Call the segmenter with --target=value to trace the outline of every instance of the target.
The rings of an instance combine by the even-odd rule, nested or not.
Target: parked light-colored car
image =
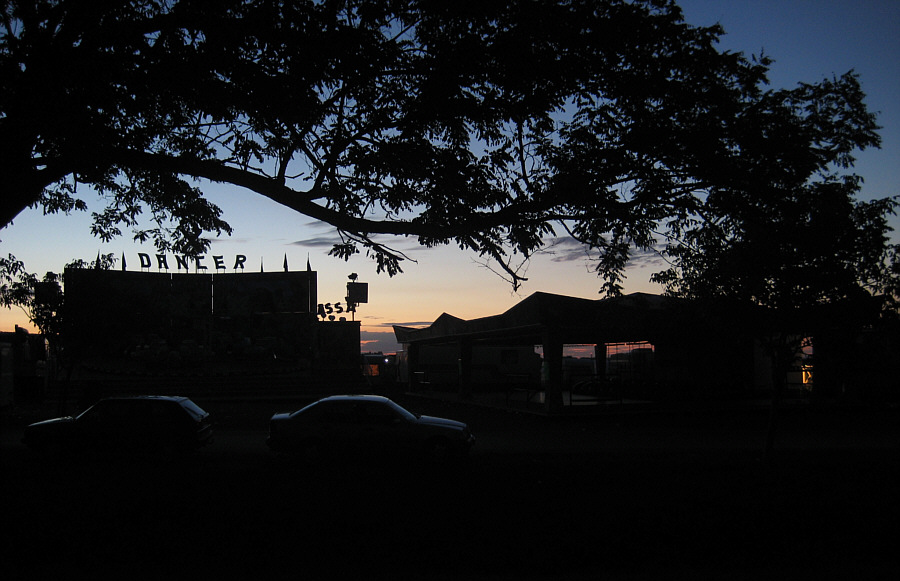
[[[329,457],[333,455],[360,455],[367,456],[418,453],[433,456],[463,456],[474,446],[475,438],[465,423],[457,421],[412,413],[388,398],[371,395],[343,395],[327,397],[294,412],[275,414],[270,420],[267,444],[273,451],[297,453],[311,459]]]

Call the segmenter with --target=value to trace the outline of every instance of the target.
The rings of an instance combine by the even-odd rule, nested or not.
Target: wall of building
[[[92,362],[116,362],[119,369],[125,366],[150,372],[280,366],[304,370],[336,368],[359,371],[359,323],[340,321],[319,321],[316,312],[316,272],[291,272],[215,274],[181,274],[73,269],[65,271],[66,331],[68,344],[76,346],[80,360]]]

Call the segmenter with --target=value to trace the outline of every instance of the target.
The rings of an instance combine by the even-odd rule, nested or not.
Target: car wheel
[[[176,463],[184,459],[187,454],[187,449],[183,446],[173,442],[169,442],[164,444],[157,449],[156,453],[157,459],[163,463],[168,464]]]
[[[64,455],[64,448],[61,442],[56,440],[52,440],[48,441],[44,441],[37,445],[33,446],[33,450],[43,457],[54,459],[61,459]]]
[[[437,437],[429,440],[426,444],[425,452],[427,458],[435,460],[443,460],[453,456],[454,451],[448,439],[441,437]]]
[[[300,457],[307,462],[315,462],[321,460],[323,456],[322,444],[319,440],[313,439],[308,439],[301,442],[298,451]]]

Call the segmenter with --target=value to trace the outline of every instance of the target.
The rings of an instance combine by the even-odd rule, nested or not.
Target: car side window
[[[353,407],[344,402],[336,401],[338,402],[323,402],[312,409],[312,419],[318,422],[348,424],[355,423],[355,415]]]
[[[121,400],[121,408],[116,412],[120,419],[116,421],[128,422],[136,427],[145,426],[152,422],[152,402],[138,399],[133,400]]]
[[[149,407],[148,414],[151,421],[156,424],[172,424],[177,423],[180,410],[178,406],[172,402],[164,401],[153,401]]]
[[[103,400],[94,405],[84,416],[84,419],[95,424],[110,424],[123,421],[122,420],[126,415],[127,410],[122,401],[116,400]]]
[[[100,422],[102,417],[106,416],[106,405],[108,402],[102,401],[97,403],[79,416],[79,421],[91,423],[96,423]]]
[[[391,408],[376,402],[364,402],[360,407],[362,424],[377,425],[383,426],[392,424],[400,417]]]

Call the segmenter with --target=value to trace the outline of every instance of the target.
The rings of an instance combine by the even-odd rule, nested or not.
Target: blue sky
[[[342,302],[348,275],[354,271],[369,287],[369,303],[361,306],[356,318],[363,322],[363,334],[364,350],[395,350],[391,324],[425,325],[445,312],[467,319],[501,313],[537,290],[595,299],[600,285],[589,260],[579,248],[564,244],[553,246],[530,262],[527,273],[529,279],[517,293],[477,257],[452,247],[426,251],[402,239],[398,247],[416,261],[404,264],[404,273],[394,278],[375,274],[374,264],[362,255],[346,263],[326,255],[334,240],[334,231],[262,198],[217,185],[207,189],[210,200],[224,208],[225,218],[234,228],[233,236],[214,241],[208,255],[223,255],[229,264],[237,253],[247,255],[250,270],[280,271],[286,255],[291,269],[304,269],[308,258],[318,274],[320,302]],[[762,51],[776,60],[769,75],[772,87],[793,87],[798,82],[813,82],[854,69],[859,74],[870,110],[877,112],[883,148],[860,153],[855,171],[864,177],[863,199],[880,198],[900,194],[900,0],[857,0],[853,2],[830,0],[681,0],[687,22],[697,25],[723,24],[726,32],[721,47],[754,55]],[[90,215],[42,216],[40,210],[26,210],[8,227],[0,230],[0,252],[17,256],[30,272],[58,271],[73,258],[92,259],[99,253],[126,254],[129,270],[137,269],[137,252],[156,253],[152,247],[135,245],[127,235],[106,245],[90,236]],[[630,267],[624,291],[660,292],[647,279],[661,265],[655,256],[640,256]],[[21,312],[0,310],[0,330],[10,331],[15,324],[28,325]],[[900,219],[892,219],[893,228],[900,229]],[[85,193],[88,204],[97,199]]]

